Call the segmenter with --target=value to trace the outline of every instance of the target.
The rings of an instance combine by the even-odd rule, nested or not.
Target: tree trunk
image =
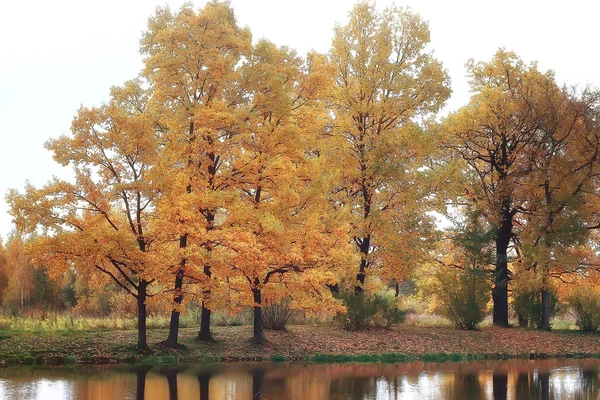
[[[326,284],[326,285],[330,291],[332,295],[340,294],[339,293],[339,284],[337,283],[333,285],[329,284]]]
[[[203,290],[202,308],[201,313],[200,330],[198,334],[197,339],[202,341],[209,342],[213,341],[212,335],[210,329],[211,310],[207,307],[207,303],[211,295],[211,289],[208,289]],[[212,230],[214,227],[215,212],[209,212],[206,214],[207,228],[207,232]],[[207,280],[207,285],[209,285],[212,277],[212,273],[210,265],[204,265],[204,274]],[[212,250],[211,244],[205,244],[206,251],[210,253]],[[214,170],[212,175],[214,177]]]
[[[146,325],[146,316],[147,318],[146,306],[147,290],[148,282],[144,280],[141,280],[138,285],[137,301],[138,315],[138,338],[137,347],[138,351],[142,352],[148,350]]]
[[[368,265],[367,256],[369,255],[370,247],[370,242],[371,238],[370,235],[365,236],[362,240],[359,248],[361,256],[359,271],[357,274],[356,279],[358,283],[355,287],[355,294],[363,293],[364,289],[364,285],[366,277],[366,270]]]
[[[211,310],[206,306],[209,298],[211,294],[210,289],[203,290],[203,296],[201,314],[201,325],[199,333],[197,338],[202,341],[209,342],[213,341],[212,335],[210,329]],[[210,266],[204,266],[204,272],[210,281],[211,275]]]
[[[183,301],[183,294],[182,290],[183,286],[184,268],[187,262],[185,256],[180,262],[180,267],[177,271],[175,278],[174,291],[175,295],[173,300],[175,304],[172,310],[169,328],[169,333],[167,339],[161,344],[166,347],[177,347],[178,343],[179,322],[180,316],[180,307]],[[185,234],[180,236],[179,248],[182,249],[187,247],[188,234]],[[192,190],[188,187],[188,193]]]
[[[265,341],[263,329],[262,310],[261,303],[262,305],[261,292],[258,286],[259,283],[257,279],[255,281],[255,285],[252,290],[253,294],[254,304],[253,310],[254,314],[253,329],[254,333],[253,342],[259,345],[263,345]]]
[[[544,288],[541,293],[542,310],[541,315],[541,323],[540,328],[543,330],[551,330],[550,323],[550,292]]]
[[[212,335],[210,331],[210,325],[211,311],[205,306],[205,302],[203,300],[202,304],[201,317],[201,327],[197,339],[202,341],[209,342],[213,341]]]
[[[496,265],[494,278],[495,278],[494,286],[492,290],[493,306],[493,325],[509,327],[508,316],[508,285],[509,281],[508,262],[508,255],[507,257],[509,243],[512,236],[512,216],[510,210],[510,200],[504,200],[502,204],[501,213],[501,220],[497,228],[496,235]]]
[[[183,283],[184,271],[183,269],[179,269],[176,274],[175,283],[174,289],[176,294],[174,298],[174,302],[175,304],[171,314],[170,322],[169,327],[169,333],[167,339],[160,344],[166,347],[178,347],[178,338],[179,326],[180,314],[179,307],[181,306],[183,299],[182,287]]]

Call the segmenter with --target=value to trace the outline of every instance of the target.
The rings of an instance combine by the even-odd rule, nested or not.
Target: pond
[[[432,363],[418,362],[395,364],[314,364],[294,363],[272,364],[217,364],[181,367],[84,367],[80,366],[55,368],[29,367],[12,367],[0,368],[0,399],[44,399],[59,400],[66,399],[89,400],[93,399],[186,400],[190,399],[209,400],[249,400],[253,399],[272,400],[361,400],[384,399],[478,399],[508,400],[533,399],[600,399],[600,359],[564,360],[519,360],[454,363]]]

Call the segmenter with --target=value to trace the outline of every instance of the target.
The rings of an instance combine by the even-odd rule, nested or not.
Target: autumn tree
[[[432,218],[425,213],[431,210],[431,198],[427,183],[428,169],[424,167],[432,137],[423,128],[426,119],[438,111],[450,94],[448,75],[427,47],[430,37],[427,25],[420,17],[406,10],[394,7],[377,12],[372,3],[360,2],[354,8],[346,25],[336,27],[329,58],[335,70],[331,100],[334,117],[333,133],[338,139],[338,152],[334,159],[342,169],[338,202],[350,210],[353,241],[360,256],[356,272],[355,293],[362,293],[367,275],[377,271],[383,279],[401,279],[424,255],[435,227]]]
[[[535,152],[538,145],[539,133],[543,126],[545,109],[541,87],[552,78],[551,74],[539,72],[535,64],[527,65],[513,53],[500,49],[490,62],[476,62],[472,60],[467,64],[472,94],[469,104],[449,116],[444,125],[448,138],[447,146],[466,163],[464,175],[468,182],[465,187],[465,198],[475,203],[482,210],[487,221],[494,226],[495,258],[494,286],[492,292],[494,306],[493,321],[495,325],[508,326],[509,247],[513,238],[515,217],[524,207],[525,198],[522,182],[534,168],[533,161],[537,156]]]
[[[8,285],[8,277],[9,277],[7,269],[8,265],[7,266],[6,253],[5,248],[1,236],[0,239],[0,301],[4,297],[6,288]]]
[[[213,264],[218,258],[213,251],[218,242],[220,216],[225,212],[225,205],[231,196],[229,167],[232,149],[232,139],[238,134],[240,121],[239,111],[246,102],[244,89],[239,82],[239,70],[250,50],[251,38],[249,31],[238,27],[232,10],[227,3],[212,1],[197,13],[187,4],[177,13],[173,13],[167,8],[160,8],[150,20],[141,42],[141,51],[145,58],[144,74],[152,88],[152,106],[161,117],[161,141],[164,146],[159,169],[171,178],[162,188],[164,195],[159,206],[161,225],[164,232],[178,242],[180,261],[174,265],[172,271],[175,276],[174,302],[167,345],[177,345],[180,309],[183,299],[183,286],[184,276],[200,283],[203,287],[201,324],[198,339],[210,342],[211,286],[215,284]]]
[[[589,233],[586,225],[594,209],[590,205],[590,195],[595,192],[594,178],[599,172],[598,155],[600,148],[600,132],[598,122],[598,93],[587,89],[582,93],[558,87],[550,75],[539,89],[543,96],[538,107],[543,107],[543,126],[538,130],[531,171],[524,180],[523,185],[526,190],[527,201],[517,219],[518,243],[520,247],[523,266],[534,271],[540,281],[541,297],[541,329],[550,329],[550,278],[561,278],[564,274],[577,272],[586,258]]]
[[[33,293],[34,285],[34,268],[33,264],[25,251],[25,243],[21,234],[14,231],[9,237],[6,243],[6,248],[4,256],[4,268],[3,272],[6,276],[6,285],[2,294],[2,304],[13,312],[22,312],[25,308],[29,306]]]
[[[100,107],[80,109],[72,124],[72,134],[48,141],[46,147],[53,152],[55,161],[72,168],[74,180],[70,182],[55,178],[40,189],[27,185],[23,194],[13,190],[6,196],[17,227],[24,232],[41,232],[32,245],[32,253],[37,263],[48,266],[56,274],[73,267],[85,273],[100,272],[107,275],[121,288],[136,300],[138,313],[138,350],[147,350],[146,329],[146,299],[154,294],[149,288],[161,272],[162,262],[154,249],[158,247],[152,225],[152,215],[157,193],[147,180],[147,175],[156,159],[157,151],[154,123],[148,112],[149,95],[140,81],[129,81],[124,86],[112,88],[110,102]]]
[[[286,47],[280,48],[263,39],[255,45],[249,63],[244,69],[245,83],[251,103],[243,132],[239,139],[238,151],[231,163],[241,201],[228,211],[228,222],[232,228],[227,244],[234,255],[230,263],[232,278],[238,277],[237,286],[246,293],[251,294],[246,301],[254,307],[254,343],[264,344],[262,308],[266,301],[276,301],[286,296],[291,297],[295,306],[315,309],[332,303],[331,293],[324,284],[335,282],[334,272],[346,258],[347,228],[328,200],[332,176],[326,163],[330,161],[321,155],[326,147],[325,125],[328,120],[322,97],[328,80],[326,63],[323,56],[311,53],[305,61]]]

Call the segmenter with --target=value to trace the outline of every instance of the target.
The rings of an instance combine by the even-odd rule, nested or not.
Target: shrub
[[[437,298],[441,306],[439,306],[441,313],[452,321],[457,329],[474,330],[479,323],[485,318],[485,312],[489,297],[490,285],[485,271],[477,269],[467,269],[465,270],[447,270],[439,272],[435,275],[433,293]]]
[[[289,298],[285,298],[279,302],[267,302],[263,306],[262,310],[263,318],[263,325],[265,329],[284,331],[292,315],[291,302]]]
[[[406,315],[406,311],[402,310],[397,303],[396,298],[388,297],[384,295],[376,295],[375,300],[378,310],[378,311],[374,320],[376,325],[384,328],[389,329],[393,326],[404,322]]]
[[[592,332],[597,331],[600,327],[600,295],[599,293],[588,288],[578,288],[569,294],[566,299],[567,303],[569,304],[576,319],[576,324],[579,329],[584,332]]]
[[[388,328],[403,321],[406,313],[399,308],[395,300],[382,295],[370,295],[363,293],[356,293],[352,291],[347,291],[339,294],[338,296],[343,302],[346,307],[346,314],[338,314],[337,318],[347,330],[361,330],[373,325]]]
[[[520,321],[520,325],[524,326],[529,325],[530,327],[541,328],[542,303],[541,298],[541,289],[533,285],[526,288],[518,288],[515,292],[513,303],[513,307]],[[552,293],[550,293],[550,315],[552,316],[556,313],[558,306],[558,302],[556,296]]]
[[[346,314],[337,314],[336,318],[343,325],[344,329],[351,330],[361,330],[368,327],[377,313],[377,306],[373,299],[364,293],[365,292],[357,293],[350,291],[344,291],[338,295],[346,307]]]

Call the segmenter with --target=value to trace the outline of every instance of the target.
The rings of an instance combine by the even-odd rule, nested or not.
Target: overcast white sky
[[[72,119],[80,105],[95,106],[108,99],[109,88],[136,76],[143,65],[138,51],[139,39],[156,7],[167,4],[176,10],[184,2],[179,0],[27,0],[7,0],[2,3],[0,18],[0,235],[5,240],[12,228],[4,197],[9,188],[23,188],[27,180],[40,187],[54,175],[64,176],[66,171],[53,162],[50,153],[42,147],[47,139],[68,133]],[[600,85],[597,18],[600,14],[600,4],[590,0],[555,1],[551,0],[397,0],[396,5],[409,7],[430,23],[432,49],[451,74],[453,94],[444,113],[456,109],[469,100],[464,65],[467,59],[488,60],[500,46],[515,51],[526,61],[538,60],[541,70],[554,69],[560,83]],[[302,54],[311,49],[327,52],[335,23],[344,23],[355,0],[231,0],[239,24],[249,26],[255,38],[266,37],[278,44],[290,46]],[[376,5],[382,8],[393,1],[379,0]],[[201,8],[207,1],[197,0],[191,3]]]

